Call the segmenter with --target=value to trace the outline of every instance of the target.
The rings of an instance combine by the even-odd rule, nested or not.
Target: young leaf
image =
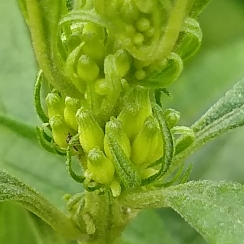
[[[74,239],[78,239],[81,235],[80,231],[74,226],[70,219],[44,198],[28,186],[18,180],[12,176],[1,170],[0,173],[0,202],[7,201],[14,201],[18,203],[24,207],[38,216],[51,226],[57,231],[63,235],[68,238]]]
[[[139,208],[152,207],[156,208],[165,207],[171,207],[177,212],[202,235],[211,243],[222,244],[242,243],[244,239],[244,186],[237,183],[216,182],[206,181],[200,181],[196,182],[187,182],[189,183],[169,187],[165,189],[156,190],[149,193],[136,194],[132,194],[124,198],[124,203],[128,206],[135,208]]]
[[[216,103],[191,127],[196,134],[196,142],[194,147],[198,147],[203,144],[207,141],[225,132],[240,126],[244,125],[244,79],[239,82],[230,90]]]

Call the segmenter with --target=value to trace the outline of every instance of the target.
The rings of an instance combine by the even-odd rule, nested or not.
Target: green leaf
[[[209,4],[211,0],[199,0],[195,1],[195,2],[191,10],[190,15],[193,18],[195,18],[199,16],[205,7]]]
[[[200,181],[196,182],[188,182],[188,183],[170,187],[145,193],[137,194],[131,194],[124,198],[124,202],[128,207],[137,208],[144,208],[152,207],[156,208],[165,207],[171,207],[177,212],[202,235],[211,243],[222,244],[242,243],[244,239],[244,186],[237,183],[216,182],[206,181]]]
[[[28,186],[18,180],[12,176],[3,171],[0,171],[0,201],[14,201],[18,203],[24,207],[38,216],[51,226],[57,231],[66,237],[74,239],[78,239],[81,235],[80,231],[75,227],[70,219],[44,198]]]
[[[230,130],[244,125],[244,79],[239,82],[230,90],[216,103],[191,127],[196,134],[196,141],[194,147],[198,147],[206,142],[211,139],[221,134]]]
[[[155,210],[143,210],[143,211],[139,213],[137,217],[128,225],[122,235],[122,237],[121,244],[144,244],[151,243],[155,244],[158,243],[162,243],[162,235],[163,237],[164,243],[171,244],[175,244],[177,243],[173,236],[171,234],[169,230],[170,226],[167,226],[167,220],[163,220]]]
[[[59,54],[58,45],[59,40],[58,39],[58,23],[63,15],[67,13],[66,4],[65,0],[41,0],[43,1],[35,0],[18,0],[21,10],[25,18],[30,31],[34,49],[38,63],[46,78],[54,87],[68,95],[73,96],[79,96],[79,92],[72,84],[64,75],[63,71],[63,64],[61,58]]]
[[[16,121],[7,117],[7,116],[0,115],[0,132],[1,136],[0,147],[0,153],[1,157],[0,164],[1,168],[6,170],[19,178],[23,181],[33,186],[42,194],[54,203],[57,207],[64,207],[64,202],[61,197],[66,193],[73,194],[82,191],[81,185],[74,182],[69,176],[65,169],[65,158],[49,153],[42,149],[37,140],[35,133],[35,129],[32,127]]]
[[[34,244],[32,243],[39,244],[71,244],[71,242],[67,240],[56,232],[49,226],[39,218],[29,212],[22,207],[10,202],[0,202],[0,231],[1,229],[0,238],[0,243],[23,244]]]

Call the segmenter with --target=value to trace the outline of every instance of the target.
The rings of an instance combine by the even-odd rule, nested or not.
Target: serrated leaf
[[[242,243],[244,239],[244,186],[240,184],[236,183],[201,181],[196,182],[192,181],[187,183],[162,189],[140,194],[127,196],[124,203],[128,206],[136,208],[152,207],[156,208],[165,207],[171,207],[177,212],[202,235],[211,243],[220,244],[226,243],[224,244]]]
[[[57,231],[63,235],[69,238],[73,238],[78,239],[81,235],[80,231],[75,227],[70,219],[53,205],[40,195],[28,186],[18,180],[12,176],[1,170],[0,171],[0,202],[7,201],[14,201],[21,205],[38,216],[51,226]]]

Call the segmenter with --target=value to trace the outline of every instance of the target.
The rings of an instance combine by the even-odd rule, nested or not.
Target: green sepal
[[[183,69],[183,64],[182,60],[179,55],[178,55],[175,53],[171,53],[171,54],[167,60],[167,64],[161,69],[163,70],[156,70],[151,73],[148,78],[146,78],[144,82],[140,83],[142,84],[149,87],[159,88],[161,87],[165,87],[169,85],[175,81],[179,76],[181,73]]]
[[[117,141],[116,139],[110,131],[106,131],[105,135],[107,146],[108,150],[109,148],[109,153],[112,157],[116,172],[117,177],[120,181],[125,189],[128,190],[132,189],[137,188],[139,187],[141,182],[139,174],[136,170],[134,165],[130,160],[125,154],[120,145]]]
[[[180,56],[182,60],[185,60],[192,56],[197,52],[200,47],[202,38],[202,32],[198,22],[194,19],[190,18],[187,18],[183,27],[179,35],[176,46],[173,51],[178,54]]]

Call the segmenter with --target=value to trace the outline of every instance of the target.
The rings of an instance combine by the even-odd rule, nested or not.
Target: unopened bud
[[[78,130],[78,125],[76,115],[77,110],[80,108],[80,100],[69,97],[67,97],[65,98],[65,102],[64,117],[65,121],[68,125],[69,126],[76,131]]]
[[[130,68],[130,60],[128,54],[123,50],[118,50],[115,54],[114,56],[115,62],[116,71],[119,77],[123,77],[128,72]]]
[[[180,112],[177,111],[173,109],[167,109],[164,111],[164,115],[167,122],[169,128],[173,128],[178,122],[180,118]]]
[[[76,114],[78,122],[78,130],[80,143],[83,149],[87,152],[93,149],[93,148],[97,146],[101,149],[103,148],[103,145],[104,133],[102,129],[91,114],[83,109],[79,109]]]
[[[131,150],[130,142],[127,136],[123,130],[122,128],[122,124],[119,120],[112,117],[110,121],[106,124],[105,131],[106,131],[104,141],[104,149],[107,156],[109,157],[112,161],[113,157],[110,152],[106,135],[106,133],[111,133],[121,147],[127,157],[130,158]]]
[[[55,143],[59,146],[63,148],[66,148],[68,145],[66,139],[67,141],[67,136],[69,135],[70,131],[70,130],[66,124],[62,116],[58,115],[51,117],[49,121],[52,131],[52,135]]]
[[[98,76],[99,72],[99,68],[95,61],[88,56],[86,55],[81,55],[81,56],[78,61],[77,68],[77,73],[81,79],[89,83],[90,82],[94,81]]]
[[[142,87],[138,86],[129,94],[127,101],[123,109],[117,118],[122,122],[122,126],[129,139],[134,139],[140,130],[146,118],[152,114],[151,105],[149,97],[149,90]]]
[[[133,163],[138,164],[147,164],[147,165],[157,160],[154,160],[155,157],[154,154],[158,145],[158,141],[160,134],[161,133],[156,119],[150,116],[146,120],[142,128],[139,133],[136,137],[132,144],[131,151],[131,159]],[[162,150],[160,156],[162,156],[163,152]]]
[[[89,151],[87,158],[88,158],[87,167],[91,175],[91,178],[95,180],[97,182],[103,184],[108,184],[113,181],[115,169],[113,164],[104,154],[98,147],[95,148]]]
[[[48,117],[50,118],[56,115],[60,115],[63,116],[64,106],[64,102],[62,98],[56,93],[48,93],[45,100],[47,107],[48,113]]]

